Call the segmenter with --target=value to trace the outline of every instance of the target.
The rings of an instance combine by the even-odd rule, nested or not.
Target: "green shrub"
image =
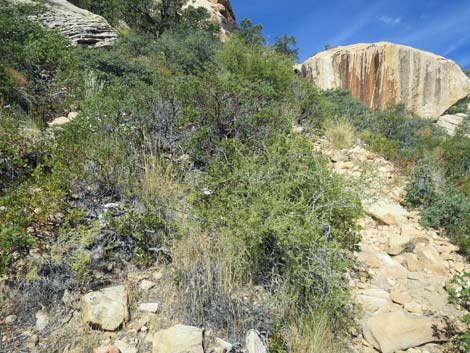
[[[426,226],[434,228],[443,228],[450,237],[457,241],[464,253],[470,254],[469,242],[470,218],[470,199],[454,188],[455,187],[448,186],[438,193],[432,203],[421,210],[421,222]]]
[[[458,186],[460,190],[470,196],[470,138],[463,136],[456,136],[445,140],[440,146],[441,152],[438,156],[439,163],[441,164],[446,179]]]
[[[436,199],[438,188],[438,183],[439,173],[435,166],[430,163],[423,163],[414,168],[410,174],[407,181],[406,188],[405,204],[410,207],[429,206]]]
[[[39,9],[28,6],[19,6],[7,5],[0,7],[0,75],[6,77],[6,69],[13,70],[24,77],[27,83],[26,89],[18,86],[11,77],[9,79],[0,81],[0,101],[3,100],[7,103],[13,103],[20,104],[24,109],[28,110],[46,105],[49,110],[58,104],[57,99],[60,89],[56,86],[59,73],[67,70],[75,64],[70,43],[65,37],[53,31],[46,29],[38,23],[31,20],[28,16],[40,12]]]
[[[226,233],[233,244],[238,244],[240,253],[239,272],[243,278],[253,278],[256,282],[266,284],[279,280],[285,283],[294,308],[300,309],[306,305],[313,305],[315,310],[326,309],[336,323],[343,322],[347,292],[343,276],[348,264],[344,253],[345,249],[354,249],[359,239],[354,223],[360,212],[360,205],[356,196],[346,191],[340,179],[329,172],[325,163],[312,153],[311,145],[305,140],[285,138],[281,135],[267,144],[266,149],[257,153],[251,153],[236,139],[227,141],[219,146],[224,157],[213,160],[209,167],[207,178],[198,182],[196,205],[206,227],[216,232]]]

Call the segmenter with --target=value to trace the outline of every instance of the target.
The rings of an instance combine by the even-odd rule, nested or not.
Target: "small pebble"
[[[35,335],[31,336],[31,341],[34,346],[36,346],[39,342],[39,337],[38,335]]]

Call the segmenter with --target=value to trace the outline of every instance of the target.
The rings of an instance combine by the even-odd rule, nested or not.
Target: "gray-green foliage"
[[[223,142],[218,148],[223,149],[225,157],[219,157],[212,162],[205,178],[198,181],[196,204],[206,227],[215,232],[223,232],[239,246],[241,274],[245,278],[252,278],[257,282],[277,290],[285,285],[294,310],[299,310],[303,307],[313,306],[315,310],[327,310],[335,321],[343,323],[348,316],[343,316],[347,298],[344,277],[348,264],[347,251],[356,247],[359,238],[353,221],[360,215],[360,204],[356,195],[346,190],[341,180],[329,172],[324,161],[313,153],[309,142],[302,138],[294,138],[280,135],[273,141],[269,141],[263,150],[255,153],[251,152],[237,140]]]

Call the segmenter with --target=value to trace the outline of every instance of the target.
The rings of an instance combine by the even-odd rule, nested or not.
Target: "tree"
[[[240,22],[240,28],[238,32],[240,36],[246,44],[251,45],[265,45],[265,39],[262,34],[262,30],[263,28],[261,24],[253,25],[250,19],[246,18]]]
[[[299,50],[296,46],[296,38],[293,36],[289,36],[286,34],[282,34],[284,35],[278,36],[276,37],[276,41],[274,45],[272,47],[275,51],[286,55],[293,58],[293,59],[297,59],[298,57]]]

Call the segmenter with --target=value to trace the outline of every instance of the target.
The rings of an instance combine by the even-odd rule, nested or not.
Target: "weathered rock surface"
[[[399,225],[405,222],[407,217],[408,213],[402,206],[395,202],[389,200],[383,199],[378,200],[372,203],[364,202],[365,212],[372,217],[387,225]]]
[[[201,329],[194,327],[182,325],[177,325],[175,326],[158,332],[154,335],[153,342],[153,353],[204,353],[203,346],[203,333]]]
[[[364,335],[368,342],[383,353],[391,353],[422,345],[426,343],[439,341],[439,338],[434,335],[433,326],[435,324],[431,319],[409,314],[403,311],[396,311],[372,317],[365,321],[363,328]]]
[[[246,348],[248,353],[267,353],[267,348],[260,336],[258,332],[255,330],[250,330],[247,335],[246,338]]]
[[[358,178],[365,191],[360,193],[368,213],[358,222],[362,229],[361,250],[355,253],[358,267],[351,279],[353,285],[354,301],[362,308],[363,330],[353,341],[352,353],[390,352],[441,353],[445,350],[445,343],[441,342],[442,337],[434,337],[430,326],[437,324],[437,332],[442,333],[443,328],[440,324],[447,318],[458,325],[462,320],[464,312],[448,302],[448,295],[445,289],[454,274],[469,271],[470,266],[458,252],[458,248],[436,231],[424,229],[419,223],[419,211],[405,211],[400,205],[404,194],[405,180],[396,167],[377,156],[357,146],[351,149],[338,151],[329,149],[329,142],[320,140],[314,145],[331,158],[330,168],[349,178]],[[364,178],[364,170],[376,170],[373,179]]]
[[[445,129],[449,135],[454,136],[458,127],[464,120],[469,118],[467,114],[459,113],[454,115],[450,114],[447,114],[439,117],[437,121],[437,125]]]
[[[237,28],[235,16],[233,9],[229,0],[190,0],[184,5],[183,9],[190,6],[197,7],[201,7],[206,9],[213,20],[221,26],[221,31],[220,36],[222,40],[227,39],[230,34]]]
[[[73,44],[80,45],[87,47],[103,47],[110,46],[118,37],[117,33],[104,18],[84,9],[78,7],[65,0],[45,0],[44,3],[47,9],[46,12],[42,13],[38,18],[47,28],[57,30],[70,39]],[[9,0],[18,3],[35,3],[37,0]]]
[[[372,109],[384,109],[389,104],[403,103],[408,110],[420,116],[427,118],[437,118],[453,105],[470,94],[470,80],[454,62],[437,55],[410,47],[386,42],[381,42],[372,44],[358,44],[330,49],[316,54],[302,64],[302,75],[323,89],[329,89],[342,88],[351,90],[353,96],[359,99]]]
[[[93,351],[93,353],[121,353],[118,347],[110,345],[111,346],[104,346],[96,348]]]
[[[125,322],[129,319],[127,289],[123,286],[116,286],[103,289],[99,291],[88,293],[82,299],[82,315],[85,322],[90,325],[108,331],[115,331]]]

